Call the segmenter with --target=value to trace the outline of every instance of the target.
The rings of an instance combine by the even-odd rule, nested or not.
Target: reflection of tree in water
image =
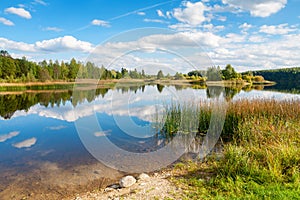
[[[164,85],[158,84],[157,85],[157,90],[161,93],[163,91]]]
[[[222,93],[224,89],[223,87],[215,86],[208,86],[206,90],[206,94],[208,98],[216,98],[220,97],[220,96]]]
[[[120,85],[116,88],[117,90],[122,92],[122,94],[130,92],[134,92],[136,94],[138,90],[142,90],[140,91],[144,92],[145,86],[146,85],[129,85],[123,84],[125,85]]]
[[[224,87],[226,88],[219,86],[209,86],[208,88],[207,86],[206,93],[208,98],[219,98],[223,93],[223,97],[227,100],[229,101],[230,100],[237,94],[241,91],[241,88],[235,87]]]
[[[61,104],[64,105],[69,101],[71,102],[74,107],[86,101],[89,102],[95,101],[96,97],[100,96],[104,98],[106,94],[111,88],[99,88],[95,90],[77,90],[76,93],[73,93],[72,90],[60,91],[54,91],[40,92],[38,91],[35,93],[32,92],[28,93],[27,92],[19,94],[10,94],[0,95],[0,116],[6,119],[11,118],[15,112],[19,110],[23,110],[27,112],[29,108],[37,104],[47,107],[51,106],[52,107],[57,106],[58,108]],[[126,87],[121,86],[117,89],[124,93],[130,91],[135,92],[135,93],[139,90],[144,91],[146,85],[131,85]]]
[[[227,100],[231,100],[235,95],[239,93],[242,89],[241,87],[225,87],[225,97]]]
[[[184,85],[176,85],[174,86],[177,91],[179,91],[187,88],[190,86]]]
[[[71,90],[67,91],[54,91],[44,92],[30,93],[14,94],[10,94],[0,95],[0,114],[3,118],[8,119],[12,117],[15,112],[19,110],[23,110],[27,112],[29,108],[37,104],[47,107],[51,106],[52,107],[56,106],[65,105],[67,101],[71,101],[73,106],[75,107],[79,104],[85,101],[92,102],[96,97],[101,95],[103,97],[108,92],[109,88],[101,88],[96,90],[87,90],[77,91],[74,97],[72,97],[73,93]]]
[[[252,87],[256,90],[263,90],[264,89],[264,85],[255,85]]]

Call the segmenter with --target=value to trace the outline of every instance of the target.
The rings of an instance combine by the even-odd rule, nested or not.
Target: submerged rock
[[[136,183],[136,179],[132,176],[126,176],[122,178],[121,178],[119,182],[120,187],[124,188],[129,187]]]

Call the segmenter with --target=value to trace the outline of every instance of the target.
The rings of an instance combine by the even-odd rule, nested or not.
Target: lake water
[[[158,155],[154,154],[164,148],[166,144],[164,138],[156,134],[160,128],[156,123],[166,106],[176,102],[182,102],[186,103],[204,101],[209,99],[222,98],[233,101],[244,98],[275,99],[279,100],[300,98],[300,95],[264,90],[253,89],[249,91],[225,89],[216,87],[205,89],[196,89],[186,86],[167,86],[155,85],[122,87],[121,85],[113,89],[105,88],[94,90],[79,90],[73,94],[70,90],[48,91],[0,92],[0,199],[19,199],[24,197],[34,199],[43,198],[48,199],[62,197],[91,188],[95,189],[112,182],[123,175],[129,169],[145,167],[145,171],[151,171],[153,166],[162,167],[179,158],[182,152],[181,146],[174,146],[181,150],[169,157],[170,148]],[[150,153],[152,157],[145,164],[145,160]],[[143,156],[137,163],[138,156]]]

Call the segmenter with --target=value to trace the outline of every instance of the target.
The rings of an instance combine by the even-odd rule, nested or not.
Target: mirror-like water
[[[34,195],[38,198],[43,198],[43,194],[54,198],[85,189],[89,186],[95,188],[108,183],[121,176],[121,172],[107,167],[99,162],[87,151],[78,134],[75,126],[76,122],[84,120],[88,122],[91,116],[96,116],[100,127],[87,127],[90,139],[96,141],[100,138],[104,137],[122,150],[138,154],[155,152],[164,146],[164,139],[157,134],[160,127],[155,126],[160,117],[159,113],[163,112],[165,106],[177,101],[186,103],[202,101],[207,99],[224,97],[226,101],[248,98],[257,98],[261,99],[272,98],[280,100],[287,99],[300,98],[300,95],[262,90],[247,90],[212,87],[205,89],[193,89],[196,87],[178,86],[146,85],[148,86],[135,86],[121,87],[112,89],[104,88],[94,90],[83,90],[76,93],[76,99],[72,95],[72,91],[65,90],[57,91],[44,91],[6,92],[0,93],[0,197],[7,198],[17,198],[23,195]],[[103,147],[103,154],[105,154],[105,147]]]

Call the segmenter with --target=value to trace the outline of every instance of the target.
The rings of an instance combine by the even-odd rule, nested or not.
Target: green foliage
[[[49,71],[47,69],[43,68],[42,68],[39,70],[38,79],[43,82],[51,80],[51,78],[49,74]]]
[[[300,67],[296,67],[294,68],[288,68],[272,70],[253,71],[253,74],[256,76],[262,76],[267,80],[273,81],[277,83],[279,85],[285,87],[282,89],[287,88],[291,88],[300,89]]]
[[[190,168],[189,163],[186,167],[176,168],[174,169],[183,173],[174,180],[184,191],[184,198],[189,199],[300,199],[300,135],[300,106],[299,101],[251,100],[253,101],[241,100],[230,103],[226,114],[223,137],[230,138],[229,142],[224,144],[223,157],[217,160],[213,157],[206,159],[206,162],[202,163],[197,166]],[[199,113],[205,119],[208,113]]]
[[[258,82],[263,82],[264,81],[264,77],[262,76],[254,76],[253,79],[253,81]]]
[[[222,70],[222,75],[224,78],[224,80],[233,80],[238,78],[242,76],[241,75],[237,73],[233,67],[229,64],[224,68],[226,69]]]
[[[188,72],[187,76],[190,78],[188,79],[197,80],[199,79],[203,81],[207,80],[210,81],[232,80],[244,80],[249,83],[252,83],[252,81],[257,82],[262,82],[265,80],[263,76],[253,76],[253,72],[246,72],[241,74],[235,71],[235,70],[230,64],[226,65],[225,70],[221,70],[219,66],[217,67],[213,66],[213,67],[208,68],[206,72],[204,71],[197,70],[189,72]],[[200,77],[205,77],[205,75],[207,79],[201,79],[202,78]]]
[[[114,70],[109,70],[102,66],[99,68],[89,61],[85,64],[79,62],[72,58],[70,62],[63,62],[63,60],[60,64],[57,60],[54,63],[51,59],[48,63],[46,60],[38,63],[27,61],[25,57],[21,59],[15,59],[11,57],[7,51],[1,50],[0,53],[0,79],[10,82],[19,82],[17,81],[26,82],[38,81],[59,80],[75,80],[76,78],[83,79],[99,79],[103,80],[112,79],[131,78],[135,79],[148,78],[143,69],[141,73],[135,69],[131,71],[124,68],[121,69],[121,72]]]
[[[157,79],[161,79],[165,77],[164,76],[162,70],[159,70],[157,74]]]
[[[211,67],[207,69],[207,74],[206,72],[207,78],[207,80],[210,81],[220,81],[222,80],[222,76],[221,71],[219,66],[217,67]]]
[[[197,70],[189,72],[188,73],[187,75],[191,77],[193,76],[198,77],[202,77],[207,73],[204,71]]]
[[[181,80],[185,79],[185,78],[182,73],[175,72],[177,73],[174,75],[175,80]]]

